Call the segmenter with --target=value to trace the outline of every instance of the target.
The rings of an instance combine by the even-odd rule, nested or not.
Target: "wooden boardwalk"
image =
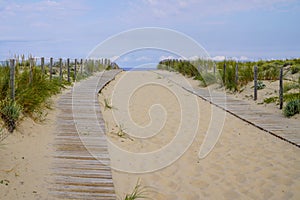
[[[54,162],[52,168],[52,180],[50,188],[51,199],[116,199],[112,177],[105,133],[105,127],[97,97],[99,91],[110,81],[111,81],[120,70],[112,70],[99,73],[94,76],[75,84],[72,90],[62,95],[58,103],[58,107],[61,112],[58,116],[57,121],[57,132],[54,143],[55,152],[54,157]]]
[[[182,82],[178,82],[177,80],[173,79],[171,74],[162,73],[156,72],[163,76],[184,89],[194,94],[216,106],[251,124],[267,132],[272,135],[292,144],[300,148],[300,121],[293,119],[289,119],[277,114],[255,108],[245,101],[237,99],[231,96],[221,92],[213,91],[209,90],[206,88],[198,88],[196,89]]]

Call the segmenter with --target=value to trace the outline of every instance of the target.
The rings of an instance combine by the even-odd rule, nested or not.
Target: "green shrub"
[[[204,82],[206,86],[216,83],[217,81],[216,77],[212,74],[210,73],[204,73],[202,74]]]
[[[265,63],[265,64],[258,68],[258,78],[262,80],[278,80],[280,67],[274,63]]]
[[[299,83],[295,83],[294,82],[290,83],[284,83],[283,90],[285,92],[287,92],[292,89],[300,89],[300,84]]]
[[[293,65],[291,68],[291,73],[294,74],[298,73],[300,70],[300,64],[296,64],[298,65]]]
[[[237,91],[238,89],[238,85],[235,80],[235,65],[230,65],[228,66],[227,64],[225,79],[225,84],[226,88],[232,91]]]
[[[9,81],[10,79],[9,70],[10,72],[9,67],[4,67],[0,66],[0,101],[5,99],[5,97],[6,99],[9,93]]]
[[[49,80],[49,77],[43,75],[41,70],[34,66],[32,73],[32,77],[29,70],[25,70],[20,74],[16,80],[16,88],[15,92],[16,96],[16,102],[23,107],[23,113],[31,117],[34,112],[40,112],[45,106],[46,101],[53,95],[58,93],[63,86],[64,88],[64,82],[60,81],[59,78],[54,78],[51,80]]]
[[[250,82],[253,81],[254,77],[253,68],[251,65],[243,65],[239,67],[239,83],[241,86],[245,85]]]
[[[195,77],[199,75],[201,75],[200,74],[195,64],[193,64],[189,61],[185,60],[167,60],[160,61],[157,67],[159,69],[172,69],[184,75],[191,77]]]
[[[295,100],[289,101],[285,107],[283,112],[286,117],[289,117],[294,116],[294,115],[299,113],[300,111],[300,99]]]
[[[258,81],[257,85],[257,89],[260,90],[265,88],[266,86],[262,81]]]
[[[271,103],[275,103],[279,101],[279,97],[271,97],[264,99],[264,103],[268,104]]]
[[[284,94],[283,97],[284,102],[287,102],[300,99],[300,93],[286,93],[288,94]],[[271,97],[264,99],[264,103],[268,103],[266,104],[273,103],[277,103],[279,102],[279,98],[278,96],[274,96],[272,97]]]
[[[16,126],[16,121],[18,120],[22,110],[22,107],[15,102],[11,100],[7,99],[0,101],[0,109],[1,117],[5,123],[7,127],[9,132],[13,132]]]
[[[202,73],[200,76],[200,74],[194,77],[194,80],[198,80],[202,83],[204,87],[206,87],[217,82],[217,78],[211,73]]]
[[[285,102],[287,102],[300,99],[300,93],[286,93],[288,94],[284,94],[283,97]]]

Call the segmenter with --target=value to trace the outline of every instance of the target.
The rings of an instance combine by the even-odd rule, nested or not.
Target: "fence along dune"
[[[0,141],[4,139],[9,133],[13,131],[20,117],[27,116],[34,118],[36,120],[42,119],[44,114],[44,109],[50,106],[49,99],[51,96],[60,92],[60,90],[71,84],[75,81],[79,81],[91,75],[95,72],[109,68],[110,64],[110,59],[104,59],[95,60],[87,59],[68,59],[57,58],[59,59],[41,57],[41,58],[28,57],[28,60],[22,55],[20,60],[16,55],[16,58],[3,62],[0,68],[1,72],[0,77],[1,84],[0,89],[1,94],[0,99],[0,113],[4,124],[1,132],[0,133]],[[8,131],[4,130],[6,126]]]

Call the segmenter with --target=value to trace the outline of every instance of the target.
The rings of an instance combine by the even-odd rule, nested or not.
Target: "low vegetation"
[[[300,112],[300,99],[296,99],[296,100],[289,101],[285,107],[284,110],[284,114],[286,117],[290,117],[296,114],[299,114]]]
[[[22,111],[22,107],[20,105],[13,101],[9,99],[5,99],[0,102],[0,109],[1,117],[7,126],[9,132],[13,132],[16,126],[16,122],[19,118],[20,115]]]
[[[139,179],[135,187],[132,192],[133,193],[127,194],[124,199],[125,200],[131,200],[144,199],[148,199],[147,194],[148,193],[146,188],[142,186],[139,182]]]
[[[62,73],[62,78],[59,73],[60,62],[53,62],[52,78],[50,81],[49,68],[49,64],[45,63],[44,70],[41,69],[41,66],[37,66],[33,61],[30,65],[29,61],[22,58],[22,62],[18,62],[15,67],[15,100],[11,100],[10,75],[10,70],[8,63],[2,67],[0,64],[0,116],[10,133],[16,128],[16,124],[23,116],[32,118],[35,120],[42,120],[43,116],[45,116],[45,108],[50,108],[51,103],[49,98],[52,96],[59,93],[62,89],[71,84],[71,81],[75,81],[74,75],[75,73],[74,69],[75,63],[70,63],[70,82],[67,82],[67,71],[64,65]],[[89,76],[94,72],[104,70],[105,66],[99,62],[95,62],[92,60],[88,60],[85,64],[84,70],[79,71],[78,67],[76,71],[77,73],[76,79],[77,81],[85,78]]]
[[[300,58],[296,59],[278,60],[248,62],[238,62],[234,60],[226,60],[219,62],[214,62],[210,60],[206,60],[200,59],[195,61],[179,60],[164,60],[159,62],[157,68],[165,70],[176,71],[188,77],[194,77],[194,79],[199,80],[202,86],[206,86],[217,83],[223,86],[228,90],[234,92],[239,92],[243,90],[246,85],[254,80],[254,66],[257,66],[258,72],[258,90],[263,90],[266,86],[263,81],[275,81],[279,79],[280,69],[283,68],[284,74],[284,78],[290,81],[284,84],[284,101],[287,106],[290,101],[293,101],[299,99],[300,87]],[[274,97],[265,98],[264,102],[269,103],[278,102],[278,96]]]

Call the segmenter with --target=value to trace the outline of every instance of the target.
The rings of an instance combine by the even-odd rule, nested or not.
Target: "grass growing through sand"
[[[114,107],[108,102],[110,101],[106,98],[104,99],[105,109],[111,109]]]
[[[147,192],[146,187],[141,186],[138,179],[138,181],[132,192],[132,193],[126,195],[124,199],[125,200],[131,200],[144,199],[148,199],[147,194]]]

